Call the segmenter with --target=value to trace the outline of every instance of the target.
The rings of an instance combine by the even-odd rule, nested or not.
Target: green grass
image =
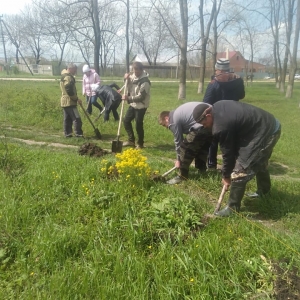
[[[281,286],[287,288],[290,296],[299,297],[300,240],[299,235],[300,160],[298,156],[300,143],[298,99],[300,95],[300,85],[296,83],[293,99],[285,99],[271,83],[256,83],[251,87],[247,87],[244,101],[266,109],[275,115],[282,123],[282,136],[275,148],[271,160],[270,169],[273,184],[271,195],[259,200],[244,199],[241,213],[229,219],[212,219],[205,216],[212,213],[221,189],[220,174],[208,173],[200,178],[192,166],[190,180],[176,186],[170,186],[144,178],[107,178],[101,170],[104,164],[114,164],[116,158],[112,155],[96,158],[78,155],[78,146],[90,141],[105,149],[110,149],[112,141],[116,136],[118,124],[112,120],[106,123],[101,119],[96,123],[104,138],[100,141],[95,140],[93,129],[83,115],[85,141],[78,139],[64,139],[62,131],[62,115],[58,82],[0,81],[0,133],[0,251],[0,299],[208,299],[279,299]],[[145,118],[145,148],[142,152],[152,170],[162,174],[173,166],[175,156],[172,133],[158,125],[157,118],[161,110],[172,110],[184,102],[177,100],[178,83],[152,83],[151,105]],[[201,101],[201,96],[197,94],[197,83],[187,83],[187,101]],[[17,139],[45,142],[41,145],[28,145]],[[52,142],[76,147],[66,148],[51,146]],[[255,180],[247,185],[247,191],[255,189]],[[122,127],[121,140],[126,140],[125,132]]]

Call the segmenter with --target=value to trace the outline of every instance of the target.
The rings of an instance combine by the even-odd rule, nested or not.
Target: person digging
[[[226,187],[226,191],[231,185],[229,198],[227,206],[222,210],[214,213],[221,217],[228,217],[234,212],[239,212],[242,199],[244,195],[247,182],[256,176],[257,186],[257,192],[247,195],[251,197],[261,197],[269,193],[271,186],[270,175],[267,168],[273,149],[280,137],[281,131],[281,127],[280,123],[273,115],[266,111],[252,105],[231,100],[221,100],[212,106],[209,104],[204,104],[196,106],[193,111],[193,116],[196,122],[211,130],[214,137],[218,138],[223,158],[222,173],[222,182]]]
[[[198,170],[199,173],[205,172],[207,168],[206,164],[210,143],[211,145],[212,137],[211,132],[207,130],[201,125],[196,123],[192,114],[194,108],[199,105],[205,105],[204,103],[200,104],[197,102],[189,102],[180,106],[176,109],[172,111],[164,111],[160,113],[159,120],[159,124],[172,131],[173,135],[174,135],[175,149],[177,155],[177,159],[175,162],[175,166],[180,170],[180,175],[166,182],[169,184],[177,184],[189,178],[189,168],[194,159],[195,161],[195,166]]]

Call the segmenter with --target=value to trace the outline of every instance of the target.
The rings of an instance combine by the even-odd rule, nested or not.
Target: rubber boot
[[[228,204],[224,209],[220,211],[215,213],[216,216],[223,217],[228,217],[234,213],[235,212],[239,212],[240,210],[241,202],[244,195],[246,186],[246,182],[242,181],[238,182],[232,182],[231,184],[230,193],[229,197]]]
[[[269,171],[266,169],[267,170],[260,171],[256,173],[257,190],[256,192],[260,197],[269,193],[271,187],[271,183]]]

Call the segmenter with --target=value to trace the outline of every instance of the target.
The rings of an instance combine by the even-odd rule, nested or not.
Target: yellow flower
[[[148,249],[151,249],[153,247],[150,245],[149,244]]]
[[[194,278],[190,278],[190,282],[194,282]]]

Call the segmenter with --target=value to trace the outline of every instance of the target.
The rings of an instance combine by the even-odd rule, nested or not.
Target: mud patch
[[[300,280],[299,271],[296,267],[292,267],[292,268],[288,270],[284,270],[279,264],[280,263],[274,263],[273,266],[274,269],[276,274],[276,279],[274,283],[274,287],[275,297],[276,300],[299,300],[300,298]]]
[[[109,154],[109,152],[105,150],[104,150],[95,144],[93,143],[86,143],[88,144],[83,144],[78,151],[80,155],[85,155],[93,157],[101,157],[105,155]]]
[[[150,180],[156,182],[160,182],[164,183],[166,182],[166,178],[160,175],[156,174],[151,174],[150,176]]]

